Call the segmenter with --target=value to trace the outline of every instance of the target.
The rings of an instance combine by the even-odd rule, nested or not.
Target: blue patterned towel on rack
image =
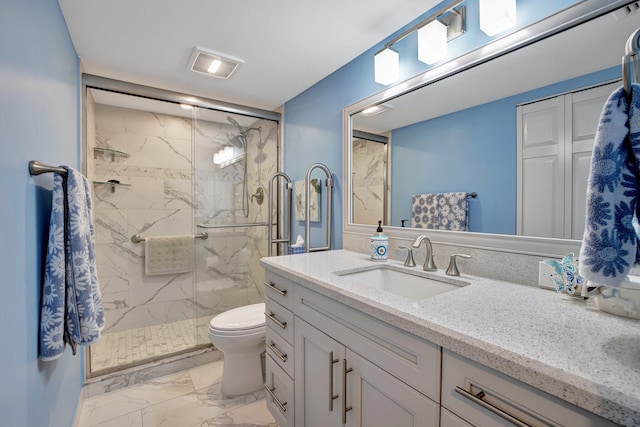
[[[638,238],[634,223],[637,219],[638,178],[638,162],[640,158],[640,86],[632,84],[631,106],[627,101],[623,88],[616,89],[609,97],[602,111],[595,139],[587,190],[586,223],[579,260],[580,275],[585,279],[603,285],[617,287],[624,281],[629,271],[638,260]]]
[[[104,325],[104,315],[96,268],[95,248],[89,183],[85,177],[77,171],[67,166],[62,166],[67,172],[67,178],[55,173],[53,180],[52,206],[41,309],[39,346],[41,360],[47,361],[56,359],[62,355],[66,343],[70,344],[75,354],[77,344],[86,345],[94,343],[99,339]]]
[[[438,229],[443,230],[468,231],[468,201],[466,192],[451,192],[449,193],[440,193],[418,194],[412,196],[412,208],[411,227],[415,228]]]

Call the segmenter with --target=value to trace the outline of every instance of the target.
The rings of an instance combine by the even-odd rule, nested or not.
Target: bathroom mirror
[[[633,13],[621,18],[612,13],[629,2],[586,1],[572,7],[490,45],[485,46],[352,105],[345,109],[345,181],[349,180],[345,204],[345,231],[356,230],[361,215],[357,215],[358,189],[352,182],[354,162],[358,161],[354,148],[352,132],[362,131],[387,137],[389,141],[388,193],[381,192],[380,197],[389,205],[389,209],[378,212],[378,217],[385,220],[387,226],[400,227],[403,219],[410,226],[411,199],[405,190],[401,200],[394,195],[408,188],[415,194],[452,191],[477,192],[478,197],[469,201],[470,226],[472,214],[493,216],[490,210],[475,210],[480,204],[498,206],[509,215],[509,226],[501,229],[489,227],[469,227],[502,248],[505,240],[496,235],[524,235],[517,227],[517,106],[618,80],[621,76],[620,64],[626,40],[640,25],[640,13]],[[508,139],[508,145],[495,152],[478,148],[477,136],[447,145],[450,133],[459,131],[462,126],[456,125],[456,117],[481,117],[476,124],[478,132],[486,140]],[[421,170],[455,164],[457,157],[470,156],[478,167],[454,167],[437,171],[442,180],[425,178],[425,191],[415,184]],[[422,128],[434,130],[422,124],[440,120],[449,133],[419,133]],[[366,109],[376,105],[390,108],[384,112],[369,116],[363,113]],[[466,242],[473,233],[445,232],[456,235],[455,242]],[[496,105],[504,109],[503,100],[509,100],[510,106],[506,112],[495,112]],[[430,155],[426,143],[439,145],[440,149]],[[559,239],[545,239],[546,248],[552,248]],[[454,188],[446,184],[453,181],[467,182]],[[491,122],[492,116],[499,117],[499,123]],[[454,174],[465,178],[461,180],[451,179]],[[449,239],[440,234],[437,238],[445,242]],[[477,175],[469,174],[473,168]],[[490,132],[497,132],[495,139]],[[506,246],[520,247],[511,243]]]

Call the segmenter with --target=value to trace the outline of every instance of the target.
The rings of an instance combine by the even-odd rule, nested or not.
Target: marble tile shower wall
[[[191,119],[97,104],[95,108],[95,143],[97,148],[105,148],[127,153],[128,157],[88,149],[87,171],[94,170],[93,181],[117,180],[130,186],[112,188],[108,185],[94,184],[94,216],[99,276],[106,314],[106,333],[190,318],[194,318],[193,281],[192,273],[155,276],[144,276],[144,245],[131,242],[132,235],[150,236],[193,233],[192,160],[192,128]]]
[[[195,218],[196,224],[225,225],[241,223],[266,223],[268,219],[268,205],[267,194],[270,177],[277,171],[277,146],[276,123],[258,120],[249,127],[258,129],[247,132],[247,151],[245,159],[227,166],[214,165],[212,161],[213,154],[222,146],[228,145],[227,129],[214,122],[196,121],[195,138],[195,195],[196,203]],[[258,260],[267,253],[267,228],[262,226],[208,228],[209,239],[196,241],[196,286],[197,316],[204,328],[211,317],[231,308],[264,301],[264,272]],[[246,218],[243,208],[243,174],[244,161],[248,164],[247,177],[248,209]],[[263,187],[265,195],[262,205],[253,197],[258,187]]]
[[[379,216],[384,209],[384,175],[386,167],[384,156],[384,146],[382,143],[360,139],[354,139],[353,144],[353,212],[355,223],[362,224],[377,224],[377,220],[384,220]]]

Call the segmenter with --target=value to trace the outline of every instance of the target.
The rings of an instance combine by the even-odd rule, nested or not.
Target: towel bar
[[[37,160],[33,160],[29,162],[29,173],[33,176],[39,175],[45,173],[57,173],[61,175],[66,176],[67,172],[64,168],[51,166],[45,164]]]
[[[131,237],[131,241],[134,243],[141,243],[145,241],[145,238],[140,236],[141,235],[136,234]],[[194,238],[206,240],[208,237],[208,233],[206,232],[202,232],[197,234],[196,235],[195,233]]]

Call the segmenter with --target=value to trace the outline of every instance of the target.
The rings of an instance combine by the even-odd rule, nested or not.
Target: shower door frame
[[[81,76],[81,106],[80,110],[81,118],[80,133],[82,138],[80,146],[81,170],[86,177],[87,171],[87,116],[86,112],[87,106],[87,90],[96,89],[178,104],[185,104],[210,110],[242,115],[276,122],[277,134],[276,138],[277,150],[276,169],[281,172],[283,164],[282,116],[280,112],[265,110],[208,98],[190,95],[182,93],[108,78],[84,73]],[[96,375],[91,372],[91,353],[88,347],[84,353],[84,374],[85,380],[97,378],[103,375],[108,375],[122,370],[118,369],[101,371]],[[283,195],[278,193],[277,226],[281,227],[283,223],[283,213],[281,208]],[[174,357],[180,354],[170,354],[143,361],[139,366],[169,357]],[[198,346],[181,353],[182,354],[198,350]],[[131,366],[125,366],[122,369],[127,369]]]

